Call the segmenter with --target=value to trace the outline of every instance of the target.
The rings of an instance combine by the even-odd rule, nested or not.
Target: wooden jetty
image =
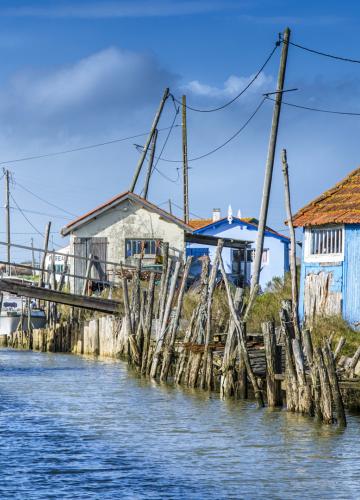
[[[21,283],[21,282],[9,279],[0,279],[0,292],[7,292],[12,294],[41,300],[76,307],[93,311],[111,314],[118,314],[121,307],[121,302],[115,300],[98,297],[92,297],[81,295],[68,293],[43,287],[36,287],[29,283]]]

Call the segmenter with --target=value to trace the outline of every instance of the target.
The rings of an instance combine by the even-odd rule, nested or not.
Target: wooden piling
[[[274,322],[267,322],[262,324],[262,330],[264,338],[264,342],[266,361],[266,372],[267,394],[267,398],[268,406],[272,408],[278,406],[282,406],[281,386],[281,382],[276,379],[276,374],[279,373],[279,358],[277,354],[277,350],[275,328]]]

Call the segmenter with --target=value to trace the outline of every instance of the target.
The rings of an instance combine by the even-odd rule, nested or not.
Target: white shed
[[[114,197],[108,201],[76,219],[63,228],[61,233],[64,237],[70,235],[70,254],[88,258],[91,254],[101,261],[122,262],[126,264],[133,264],[135,259],[141,257],[143,266],[156,264],[161,254],[161,244],[165,242],[169,243],[169,254],[174,258],[183,259],[185,255],[185,232],[189,233],[193,231],[191,227],[176,217],[132,192],[125,192]],[[107,269],[105,265],[98,263],[92,270],[92,279],[102,281],[107,280],[112,269]],[[80,276],[84,276],[86,271],[86,261],[82,259],[70,259],[70,273]],[[82,289],[83,280],[75,278],[72,289],[78,294]]]

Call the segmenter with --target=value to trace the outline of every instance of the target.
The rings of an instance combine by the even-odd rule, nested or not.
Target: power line
[[[36,232],[38,234],[43,238],[44,238],[44,234],[35,226],[34,225],[25,214],[23,210],[20,207],[13,196],[11,192],[10,195],[10,196],[12,200],[15,204],[17,208],[28,223]],[[52,244],[56,245],[55,246],[60,247],[62,246],[54,243]]]
[[[77,217],[77,215],[70,212],[64,209],[53,203],[46,200],[33,192],[21,184],[20,184],[17,180],[15,184],[35,197],[41,201],[42,201],[50,206],[51,206],[73,217]]]
[[[304,46],[293,42],[288,42],[282,39],[282,43],[286,43],[289,45],[291,45],[301,49],[305,51],[319,55],[333,59],[342,61],[347,62],[360,64],[360,60],[345,57],[339,56],[333,54],[327,53],[313,49]]]
[[[237,137],[247,126],[250,123],[262,106],[266,99],[265,96],[260,102],[253,112],[243,125],[228,139],[223,143],[217,147],[199,156],[192,158],[188,159],[188,163],[202,159],[211,155],[218,151],[224,147]],[[163,158],[159,155],[158,159],[162,161],[173,163],[182,163],[183,160],[178,160]]]
[[[176,203],[172,200],[171,199],[171,203],[176,207],[181,210],[183,210],[183,207],[182,207]],[[193,212],[189,211],[190,214],[200,219],[202,219],[202,217],[200,215],[196,214]],[[165,202],[160,205],[165,205],[163,204],[168,203],[168,201]]]
[[[192,111],[204,113],[208,113],[218,111],[223,109],[229,106],[245,93],[249,88],[257,79],[266,66],[269,62],[276,50],[279,46],[281,42],[277,41],[274,47],[267,58],[263,64],[254,76],[249,82],[236,96],[226,103],[218,107],[210,109],[203,109],[197,108],[187,105],[186,104],[186,108]],[[183,104],[178,99],[171,94],[172,98],[179,104]]]
[[[28,209],[22,209],[24,212],[36,215],[39,215],[48,217],[57,218],[63,220],[72,220],[71,218],[59,215],[42,212]],[[17,210],[18,209],[14,207],[10,207],[12,211],[13,210]],[[0,207],[2,209],[6,208],[4,207]]]
[[[166,147],[171,134],[175,125],[175,122],[178,115],[179,111],[180,108],[175,106],[175,111],[173,121],[166,137],[159,155],[157,158],[155,163],[153,167],[153,171],[155,170],[166,179],[171,182],[175,183],[178,181],[179,177],[179,171],[177,171],[178,174],[177,179],[174,180],[170,178],[160,170],[157,167],[157,166],[162,155]]]
[[[84,150],[91,149],[111,144],[122,142],[140,137],[147,136],[149,132],[139,134],[122,138],[112,140],[80,147],[49,153],[30,156],[9,160],[0,162],[0,165],[3,165],[12,163],[19,162],[50,157],[61,155]],[[158,130],[160,131],[164,131],[169,129],[171,127],[166,127],[164,128]]]
[[[10,196],[13,201],[15,204],[17,208],[25,219],[29,224],[40,236],[44,237],[44,234],[39,231],[32,223],[27,217],[23,211],[19,206],[11,193],[10,192]]]
[[[332,110],[328,110],[319,108],[315,108],[296,104],[283,101],[282,100],[282,104],[292,107],[306,110],[310,111],[323,113],[340,115],[355,116],[360,116],[360,112],[349,112]],[[275,99],[266,96],[266,99],[270,100],[275,102]]]

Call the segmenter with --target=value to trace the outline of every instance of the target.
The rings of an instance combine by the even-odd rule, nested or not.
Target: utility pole
[[[11,273],[11,263],[10,265],[11,257],[11,237],[10,214],[10,200],[9,177],[9,170],[6,169],[4,172],[5,176],[5,198],[6,220],[6,224],[7,246],[7,263],[8,261],[7,269],[7,273],[10,277]]]
[[[155,154],[156,144],[158,134],[158,130],[156,129],[155,128],[152,138],[151,148],[149,161],[147,173],[144,188],[144,199],[147,199],[149,186],[150,178],[152,173],[154,157]]]
[[[189,202],[188,179],[188,163],[187,140],[187,132],[186,109],[186,97],[184,94],[182,97],[182,138],[183,160],[183,195],[184,215],[184,219],[185,223],[189,223]]]
[[[148,151],[150,144],[152,138],[155,130],[157,127],[164,105],[166,101],[169,96],[169,88],[166,88],[165,90],[158,109],[155,116],[151,129],[150,133],[147,140],[137,165],[133,179],[129,189],[130,192],[133,192],[135,188],[140,172]]]
[[[34,245],[34,241],[32,237],[31,239],[32,255],[32,266],[33,268],[32,275],[35,276],[35,262]]]
[[[170,198],[168,201],[169,208],[169,212],[172,216],[172,203]]]
[[[269,142],[265,173],[261,206],[259,219],[254,266],[251,283],[251,289],[258,285],[260,276],[264,239],[264,234],[266,225],[271,187],[275,154],[278,130],[285,76],[290,35],[290,29],[286,28],[284,32],[283,43],[278,76],[277,89],[274,106],[272,122]]]
[[[46,258],[48,250],[49,239],[51,226],[51,221],[49,221],[46,227],[45,233],[44,244],[44,251],[42,255],[41,266],[41,270],[39,280],[39,287],[42,287],[44,284],[44,274]]]
[[[285,205],[287,221],[290,235],[290,269],[292,289],[292,308],[295,334],[296,338],[301,339],[298,310],[298,289],[297,278],[296,255],[296,237],[292,219],[291,199],[290,192],[290,187],[288,169],[287,154],[286,149],[282,149],[282,168],[284,179]]]

